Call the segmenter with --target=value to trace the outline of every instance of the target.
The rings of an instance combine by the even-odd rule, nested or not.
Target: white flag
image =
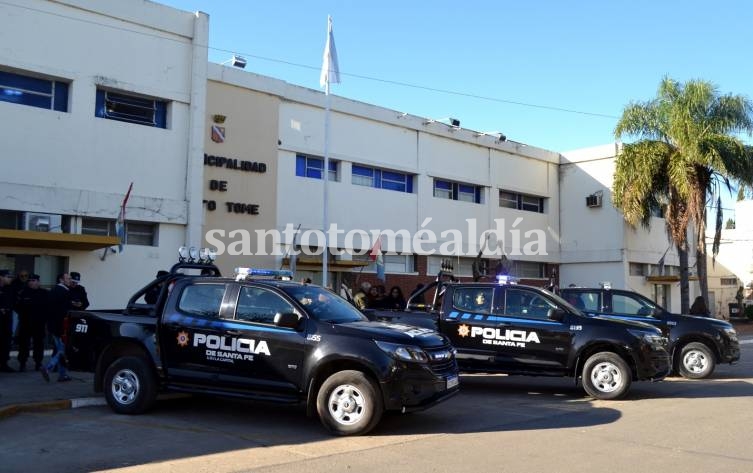
[[[333,33],[333,24],[331,16],[328,16],[328,33],[325,47],[323,55],[323,62],[320,77],[320,86],[323,87],[333,83],[340,83],[338,62],[337,55]]]

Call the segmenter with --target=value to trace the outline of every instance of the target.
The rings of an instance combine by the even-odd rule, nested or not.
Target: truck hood
[[[666,320],[684,324],[692,323],[697,325],[701,325],[711,326],[722,330],[726,328],[733,328],[732,324],[726,321],[707,317],[685,314],[666,313]]]
[[[409,325],[384,322],[359,321],[339,324],[333,326],[334,330],[339,334],[395,343],[417,346],[423,348],[446,346],[449,342],[444,336],[433,330],[425,328],[421,328]]]
[[[607,315],[589,315],[588,317],[593,320],[597,320],[601,323],[606,325],[619,326],[626,329],[637,329],[645,331],[656,332],[661,335],[661,331],[656,327],[648,323],[632,320],[627,320],[614,317]]]

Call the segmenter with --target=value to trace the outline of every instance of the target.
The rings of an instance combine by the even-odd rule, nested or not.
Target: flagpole
[[[328,191],[329,169],[329,141],[331,100],[330,93],[330,83],[339,83],[339,68],[337,62],[337,56],[332,28],[332,18],[328,15],[327,36],[323,57],[322,70],[320,76],[320,85],[325,88],[325,118],[324,141],[324,158],[322,174],[323,184],[323,225],[324,249],[322,255],[322,287],[328,287],[328,257],[329,253],[328,232],[329,221],[328,210]]]
[[[324,142],[323,185],[323,221],[324,243],[324,251],[322,255],[322,286],[326,288],[328,284],[328,236],[327,232],[328,228],[328,191],[329,169],[329,139],[330,117],[330,110],[331,102],[329,90],[330,88],[329,79],[327,79],[325,89],[325,119]]]

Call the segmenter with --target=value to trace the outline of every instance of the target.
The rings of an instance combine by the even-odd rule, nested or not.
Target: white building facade
[[[603,283],[609,283],[612,287],[636,291],[650,298],[671,311],[680,312],[679,259],[674,245],[670,243],[666,230],[665,220],[658,216],[652,217],[648,229],[641,226],[633,228],[626,224],[622,214],[612,204],[612,188],[616,157],[619,151],[619,144],[612,144],[562,153],[560,170],[561,208],[563,217],[560,225],[561,236],[560,285],[564,287],[572,284],[587,287],[597,287]],[[690,301],[699,294],[697,278],[691,275],[690,288]],[[695,251],[691,240],[690,265],[695,263]]]
[[[340,231],[330,240],[330,281],[345,281],[344,273],[350,273],[350,286],[358,279],[376,282],[374,264],[368,265],[367,256],[351,254],[368,251],[379,233],[386,261],[387,285],[400,285],[405,291],[436,276],[443,258],[451,258],[459,276],[472,277],[471,265],[481,245],[509,256],[512,273],[543,286],[559,258],[559,219],[558,154],[505,139],[502,134],[491,135],[331,95],[329,150],[330,166],[328,186],[329,222]],[[232,158],[263,164],[266,178],[256,173],[239,173],[208,166],[204,200],[216,202],[215,210],[205,209],[208,229],[265,231],[301,228],[295,248],[322,248],[324,241],[306,236],[323,229],[323,171],[325,100],[324,93],[210,63],[209,78],[208,116],[223,123],[206,123],[206,156]],[[225,272],[236,266],[263,264],[285,266],[293,240],[288,238],[273,259],[260,255],[220,255],[217,262]],[[243,187],[243,202],[264,202],[256,215],[236,215],[222,204],[239,200],[229,192]],[[298,275],[321,281],[321,255],[301,255],[298,261]],[[226,191],[218,192],[209,181],[226,180]],[[222,142],[207,138],[220,126]],[[258,117],[276,118],[273,130]],[[486,240],[483,232],[497,229],[499,234]],[[348,237],[357,234],[368,234],[370,238]],[[254,239],[251,248],[256,249],[259,240]],[[233,239],[222,240],[226,247]]]
[[[753,305],[753,222],[750,218],[753,213],[753,201],[749,200],[735,202],[734,209],[734,228],[722,229],[719,251],[713,264],[710,257],[707,265],[709,274],[709,290],[717,294],[715,307],[716,313],[725,316],[730,315],[730,304],[737,302],[738,291],[742,288],[743,303],[747,306]],[[706,237],[709,254],[714,236],[711,228]]]
[[[0,107],[2,152],[0,182],[0,267],[39,273],[45,286],[54,284],[55,275],[67,271],[80,271],[94,308],[123,306],[129,293],[141,287],[159,269],[168,268],[175,260],[175,248],[186,243],[200,244],[202,231],[201,187],[208,31],[208,15],[183,12],[154,3],[135,0],[104,2],[93,0],[29,1],[0,4]],[[115,234],[115,222],[130,182],[134,186],[127,205],[124,252],[109,251],[119,240]]]

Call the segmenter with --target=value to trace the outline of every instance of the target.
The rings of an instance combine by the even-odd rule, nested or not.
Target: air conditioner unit
[[[602,196],[598,194],[593,194],[586,196],[586,206],[592,208],[601,207],[602,203]]]
[[[57,214],[36,213],[30,212],[26,212],[24,215],[24,221],[23,230],[31,231],[61,233],[62,231],[62,216]]]

